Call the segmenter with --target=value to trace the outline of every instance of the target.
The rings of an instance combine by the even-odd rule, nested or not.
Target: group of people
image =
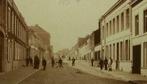
[[[40,60],[38,56],[36,55],[34,58],[34,62],[33,59],[31,57],[27,58],[26,59],[26,66],[30,66],[29,65],[33,66],[34,69],[39,69],[40,64]],[[47,62],[45,58],[42,59],[42,65],[44,71],[46,68]]]
[[[109,59],[105,58],[104,60],[102,59],[100,59],[99,64],[101,70],[104,68],[106,70],[112,71],[112,65],[113,61],[111,57]]]

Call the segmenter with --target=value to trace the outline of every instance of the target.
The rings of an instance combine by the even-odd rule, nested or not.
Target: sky
[[[84,37],[87,35],[92,33],[92,32],[98,28],[98,20],[114,3],[118,1],[119,0],[14,0],[19,10],[22,14],[25,19],[26,22],[29,26],[37,24],[50,33],[51,37],[51,45],[53,45],[54,51],[55,52],[62,49],[66,48],[70,48],[76,44],[78,38],[80,37]]]

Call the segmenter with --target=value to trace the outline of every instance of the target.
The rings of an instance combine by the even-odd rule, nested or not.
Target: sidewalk
[[[85,61],[76,61],[76,62],[75,66],[72,67],[88,73],[93,75],[102,77],[107,78],[119,80],[127,81],[133,84],[147,84],[147,76],[140,75],[136,74],[132,74],[127,72],[116,71],[112,71],[100,70],[99,67],[92,67],[89,65],[91,64]],[[70,66],[71,66],[71,61],[67,61]]]
[[[31,75],[38,71],[39,70],[36,70],[31,67],[22,67],[16,70],[5,73],[1,73],[0,76],[0,84],[18,84],[19,83]]]

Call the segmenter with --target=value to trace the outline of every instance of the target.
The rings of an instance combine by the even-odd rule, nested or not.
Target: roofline
[[[105,17],[112,12],[117,8],[122,5],[125,1],[128,1],[126,0],[118,0],[106,13],[101,17]]]

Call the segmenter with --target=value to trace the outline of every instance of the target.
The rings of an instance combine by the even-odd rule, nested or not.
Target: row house
[[[33,58],[31,59],[35,60],[33,59],[36,55],[41,57],[40,53],[42,52],[38,49],[40,48],[42,43],[41,44],[41,39],[39,35],[35,32],[34,33],[33,29],[30,28],[29,31],[29,48],[30,46],[29,51],[29,58]]]
[[[28,36],[27,34],[28,28],[23,17],[22,16],[13,0],[0,0],[0,71],[3,72],[10,71],[16,69],[21,66],[25,64],[25,58],[27,57],[28,45]]]
[[[144,71],[147,70],[147,1],[145,0],[132,0],[131,6],[132,8],[132,29],[131,44],[132,44],[131,47],[131,54],[133,58],[132,60],[133,60],[132,72],[135,73],[143,73],[144,75]]]
[[[43,29],[43,28],[38,25],[34,25],[36,26],[31,26],[29,27],[34,33],[36,37],[34,37],[34,35],[32,40],[31,36],[29,40],[30,46],[32,42],[34,47],[35,45],[36,50],[40,52],[36,52],[38,53],[34,52],[34,53],[32,52],[34,51],[30,52],[30,56],[34,57],[35,55],[39,56],[40,59],[44,58],[48,60],[51,58],[52,52],[52,47],[50,43],[50,38],[51,38],[49,33]],[[35,50],[32,48],[31,48],[30,50]],[[38,40],[38,42],[35,41]]]
[[[94,49],[94,57],[93,55],[94,60],[99,61],[97,60],[101,60],[99,59],[103,57],[101,57],[102,52],[101,48],[102,50],[101,45],[101,33],[100,26],[98,29],[93,32],[91,36],[94,38],[90,41],[92,41],[92,46],[93,44],[92,49],[93,51]]]
[[[87,35],[84,39],[83,37],[83,42],[82,46],[79,47],[79,55],[81,59],[86,60],[90,60],[91,58],[91,40],[90,35]]]
[[[102,51],[105,53],[102,53],[103,58],[107,57],[105,58],[109,59],[111,57],[113,60],[113,68],[119,70],[130,71],[132,66],[131,64],[132,58],[130,55],[130,46],[131,28],[131,24],[130,26],[131,20],[131,11],[130,0],[118,0],[104,15],[100,18],[101,36],[101,43]]]
[[[83,45],[85,41],[85,39],[83,38],[78,38],[78,40],[76,44],[71,48],[67,54],[67,59],[70,60],[73,58],[78,59],[82,59],[80,55],[79,56],[79,51],[80,49]]]

